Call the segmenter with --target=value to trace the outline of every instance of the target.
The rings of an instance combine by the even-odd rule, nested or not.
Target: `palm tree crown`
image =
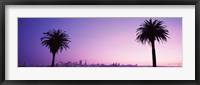
[[[163,21],[157,20],[152,21],[152,19],[148,20],[145,20],[143,24],[141,24],[139,28],[137,30],[137,37],[136,39],[142,43],[143,43],[143,44],[147,42],[147,43],[151,44],[153,40],[154,41],[157,40],[158,42],[163,41],[167,41],[167,38],[169,38],[169,33],[167,29],[164,29],[167,27],[163,25]]]
[[[41,38],[42,44],[42,46],[45,46],[49,48],[50,49],[50,53],[54,54],[53,55],[52,67],[53,65],[54,67],[54,58],[56,53],[58,53],[59,49],[61,53],[63,49],[65,49],[69,48],[69,42],[72,42],[69,40],[69,36],[65,33],[66,32],[59,29],[57,30],[50,30],[47,32],[43,33],[45,36]]]

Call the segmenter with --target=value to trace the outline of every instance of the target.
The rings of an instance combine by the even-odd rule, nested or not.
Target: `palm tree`
[[[65,49],[69,48],[69,42],[71,42],[69,39],[69,38],[68,34],[64,33],[66,32],[59,29],[57,30],[49,30],[48,32],[42,33],[45,35],[41,38],[42,44],[42,46],[48,47],[49,50],[50,48],[50,53],[52,53],[53,57],[51,67],[54,67],[55,55],[60,50],[61,53],[63,49]]]
[[[139,28],[138,28],[136,32],[137,32],[136,36],[137,36],[136,40],[137,40],[143,44],[147,43],[146,42],[152,46],[152,53],[153,67],[154,67],[158,66],[156,64],[156,56],[155,45],[155,41],[161,42],[166,41],[167,41],[167,38],[169,38],[169,33],[167,29],[164,29],[167,27],[163,25],[163,21],[157,20],[152,21],[152,19],[148,19],[150,20],[145,20],[144,23],[141,24]]]

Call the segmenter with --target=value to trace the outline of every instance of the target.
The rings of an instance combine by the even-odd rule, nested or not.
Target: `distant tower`
[[[23,66],[26,66],[26,62],[25,63],[24,61]]]
[[[82,65],[82,61],[80,59],[79,63],[80,67]]]
[[[85,59],[85,64],[83,65],[87,66],[87,61]]]

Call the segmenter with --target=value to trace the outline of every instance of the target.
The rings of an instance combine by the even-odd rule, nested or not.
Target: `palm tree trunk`
[[[153,63],[153,67],[154,67],[158,66],[156,64],[156,57],[155,46],[155,42],[154,41],[150,42],[152,43],[152,55]]]
[[[55,55],[55,53],[53,53],[53,58],[52,62],[51,67],[54,67]]]

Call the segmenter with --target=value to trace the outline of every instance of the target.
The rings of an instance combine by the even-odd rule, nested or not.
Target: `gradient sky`
[[[152,52],[150,44],[142,44],[136,41],[136,30],[139,26],[145,20],[150,18],[18,18],[18,64],[22,64],[26,63],[26,65],[51,65],[52,60],[52,56],[48,48],[42,46],[40,38],[42,37],[44,32],[46,32],[51,29],[61,29],[65,31],[69,35],[71,42],[69,45],[70,49],[65,50],[57,55],[56,54],[55,63],[72,61],[73,62],[77,62],[80,60],[85,61],[86,59],[88,64],[94,64],[99,63],[110,64],[114,63],[127,64],[148,65],[152,65]],[[170,39],[166,42],[160,43],[156,42],[155,49],[156,47],[157,65],[173,65],[182,64],[182,18],[151,18],[154,19],[158,19],[164,21],[164,24],[169,31],[169,35]]]

